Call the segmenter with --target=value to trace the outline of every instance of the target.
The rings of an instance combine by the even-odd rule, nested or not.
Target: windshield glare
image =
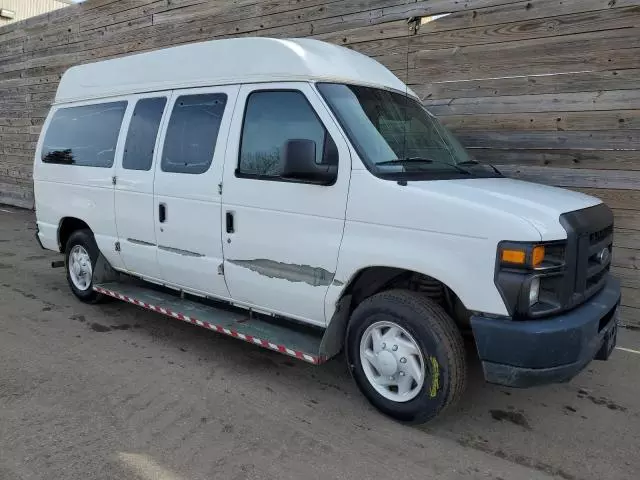
[[[381,173],[435,170],[460,172],[461,168],[454,165],[461,163],[472,162],[472,158],[453,135],[415,99],[402,94],[375,88],[351,85],[319,83],[317,87],[342,125],[357,151],[368,167]]]

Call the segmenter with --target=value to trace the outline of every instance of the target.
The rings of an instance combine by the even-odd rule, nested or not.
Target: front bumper
[[[471,324],[479,355],[482,362],[485,378],[488,382],[515,387],[524,387],[569,381],[594,359],[606,360],[615,346],[617,334],[618,306],[620,302],[620,282],[611,276],[602,290],[588,301],[571,311],[542,320],[528,321],[518,321],[490,318],[479,315],[472,317]]]

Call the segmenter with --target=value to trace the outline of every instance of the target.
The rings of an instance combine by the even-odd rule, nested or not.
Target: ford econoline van
[[[348,49],[309,39],[242,38],[192,44],[74,67],[65,72],[39,140],[33,166],[38,236],[43,248],[63,252],[70,291],[83,302],[95,303],[112,297],[318,365],[344,350],[347,363],[360,390],[377,409],[403,422],[425,422],[455,402],[463,393],[467,374],[463,335],[473,338],[487,381],[516,388],[569,380],[594,359],[607,359],[615,344],[620,285],[609,273],[613,231],[613,212],[599,200],[579,193],[506,178],[493,166],[476,162],[447,129],[425,108],[413,92],[380,63]]]

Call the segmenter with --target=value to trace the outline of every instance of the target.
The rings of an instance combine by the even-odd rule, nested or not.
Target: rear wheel
[[[384,413],[400,421],[411,423],[423,423],[433,418],[458,400],[464,390],[466,379],[466,365],[462,337],[454,322],[440,306],[425,296],[409,291],[395,290],[374,295],[360,304],[352,314],[347,333],[347,359],[354,378],[361,391],[374,406]]]
[[[93,271],[99,255],[99,250],[94,238],[90,230],[85,229],[76,231],[70,235],[65,248],[65,259],[67,280],[74,295],[82,301],[88,303],[96,303],[103,299],[103,295],[98,293],[93,290]]]

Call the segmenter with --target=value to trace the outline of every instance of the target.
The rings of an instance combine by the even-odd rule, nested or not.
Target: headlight
[[[539,299],[540,287],[540,279],[539,277],[535,277],[531,282],[530,286],[529,295],[529,306],[532,306],[537,303]]]
[[[565,260],[565,241],[539,242],[532,243],[503,241],[498,245],[496,262],[495,283],[504,301],[510,316],[515,319],[536,318],[550,314],[561,308],[562,287],[566,269]]]

